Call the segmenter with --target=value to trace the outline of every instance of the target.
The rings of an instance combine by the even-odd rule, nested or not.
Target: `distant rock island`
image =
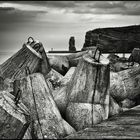
[[[87,47],[96,46],[98,46],[102,52],[106,53],[114,52],[123,53],[123,52],[127,53],[131,53],[134,48],[140,48],[140,25],[132,25],[134,26],[117,27],[103,28],[99,28],[86,32],[84,45],[83,46],[82,50],[86,50]]]

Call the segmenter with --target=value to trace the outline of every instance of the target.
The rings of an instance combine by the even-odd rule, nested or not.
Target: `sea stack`
[[[69,51],[76,51],[75,44],[75,39],[72,35],[72,37],[70,37],[69,42]]]

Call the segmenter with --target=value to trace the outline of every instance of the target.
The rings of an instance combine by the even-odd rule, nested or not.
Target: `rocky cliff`
[[[102,52],[107,52],[105,53],[112,52],[122,52],[120,53],[127,52],[132,52],[133,48],[140,48],[140,25],[136,25],[132,26],[119,27],[105,28],[99,28],[86,32],[85,38],[85,42],[83,46],[82,50],[86,49],[86,47],[97,46],[101,49]]]

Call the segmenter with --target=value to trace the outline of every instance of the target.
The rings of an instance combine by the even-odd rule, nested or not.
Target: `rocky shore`
[[[129,27],[118,28],[96,29],[87,33],[83,51],[67,55],[68,56],[47,56],[42,43],[35,40],[31,37],[28,40],[13,56],[0,65],[0,123],[1,127],[0,134],[0,138],[5,139],[51,139],[70,138],[67,136],[75,136],[76,132],[81,132],[85,129],[89,129],[102,122],[105,122],[109,119],[118,114],[118,115],[140,104],[140,83],[139,85],[140,77],[140,72],[139,61],[135,61],[139,58],[139,53],[135,53],[128,44],[128,51],[132,52],[130,59],[128,59],[111,54],[106,58],[101,54],[105,50],[115,51],[120,51],[121,46],[118,45],[117,49],[113,46],[118,44],[102,37],[103,44],[99,44],[101,40],[98,40],[92,36],[96,34],[105,34],[109,36],[114,36],[113,40],[120,37],[125,35],[127,30],[131,32],[126,38],[138,42],[140,31],[135,29],[135,25],[130,31]],[[103,51],[100,49],[99,45],[104,45]],[[136,48],[138,44],[133,44]],[[135,32],[138,36],[134,36]],[[104,44],[106,40],[106,45]]]

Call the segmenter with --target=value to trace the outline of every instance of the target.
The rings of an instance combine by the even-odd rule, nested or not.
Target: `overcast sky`
[[[68,43],[70,36],[74,36],[77,50],[80,50],[83,46],[84,41],[86,32],[95,28],[120,26],[133,25],[138,25],[140,22],[140,1],[24,1],[20,2],[16,1],[0,1],[0,53],[15,52],[21,48],[23,43],[26,41],[29,36],[33,36],[36,39],[42,42],[44,46],[46,51],[50,51],[52,47],[55,50],[68,50]]]

